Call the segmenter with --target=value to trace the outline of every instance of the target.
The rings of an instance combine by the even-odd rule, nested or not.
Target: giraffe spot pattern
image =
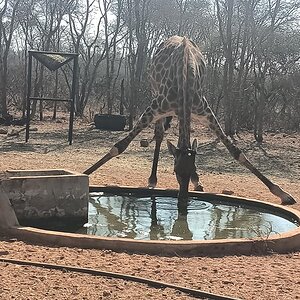
[[[154,100],[153,101],[151,105],[151,107],[154,111],[155,110],[158,108],[158,104],[156,99]]]
[[[162,102],[162,106],[161,104],[162,110],[166,112],[169,108],[169,101],[168,103],[167,99],[164,99]]]

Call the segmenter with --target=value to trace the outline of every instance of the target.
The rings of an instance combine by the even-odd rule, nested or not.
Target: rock
[[[103,291],[103,295],[104,297],[108,297],[112,295],[111,294],[110,291]]]
[[[18,136],[20,132],[18,130],[12,129],[7,132],[7,136]]]
[[[3,128],[0,128],[0,134],[7,134],[8,132],[8,130]]]
[[[224,190],[223,189],[222,194],[228,195],[232,195],[235,193],[232,191],[228,190]]]
[[[24,132],[26,128],[25,127],[20,129],[15,129],[13,128],[7,132],[7,136],[18,136],[23,130]]]
[[[149,143],[147,139],[142,139],[140,142],[140,146],[143,147],[148,147],[149,145]]]

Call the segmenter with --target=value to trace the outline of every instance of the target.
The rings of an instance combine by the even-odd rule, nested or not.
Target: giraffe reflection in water
[[[268,236],[270,234],[283,232],[298,227],[293,221],[263,210],[258,210],[250,207],[228,204],[216,201],[203,201],[196,198],[190,198],[186,207],[179,209],[177,206],[177,199],[174,197],[164,197],[160,196],[146,197],[141,197],[129,195],[111,195],[103,193],[99,195],[91,195],[89,211],[89,223],[88,234],[112,237],[124,237],[139,240],[206,240],[230,238],[251,238]]]
[[[149,235],[151,240],[166,239],[178,239],[191,240],[193,239],[193,235],[189,228],[188,222],[187,219],[187,207],[182,210],[178,209],[178,215],[173,224],[171,234],[166,236],[165,229],[162,225],[161,226],[157,215],[156,199],[153,195],[151,198],[152,203],[151,206],[151,223]]]
[[[185,211],[179,212],[176,219],[176,211],[175,211],[163,221],[157,215],[156,198],[151,196],[151,208],[147,207],[149,203],[147,198],[144,199],[147,201],[137,201],[124,196],[120,202],[119,196],[116,202],[116,196],[100,196],[96,198],[92,197],[90,199],[90,204],[93,208],[94,212],[89,218],[89,223],[93,226],[89,226],[88,233],[94,235],[126,237],[136,239],[140,239],[143,234],[145,239],[155,240],[178,239],[191,240],[193,235],[189,229],[187,219],[187,208]]]

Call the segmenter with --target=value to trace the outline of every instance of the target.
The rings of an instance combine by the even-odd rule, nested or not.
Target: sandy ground
[[[206,291],[243,299],[300,299],[300,252],[282,255],[274,254],[266,256],[230,256],[213,258],[203,257],[165,257],[120,253],[109,251],[89,250],[33,245],[4,236],[0,236],[0,258],[11,258],[95,268],[150,278]],[[104,155],[117,140],[124,136],[127,132],[108,132],[92,129],[88,124],[77,121],[75,125],[73,145],[69,146],[67,142],[67,120],[36,122],[31,125],[39,130],[31,133],[29,144],[24,143],[24,131],[18,136],[9,137],[4,134],[0,135],[0,170],[17,169],[62,168],[82,172]],[[50,270],[34,267],[0,263],[0,299],[191,299],[191,296],[169,289],[155,289],[146,285],[108,278],[56,270]],[[193,134],[199,140],[197,163],[202,182],[207,192],[233,191],[234,195],[248,197],[276,203],[280,203],[257,178],[235,162],[220,143],[213,143],[214,137],[210,132],[200,126],[195,126]],[[300,191],[299,187],[300,173],[300,135],[295,133],[270,133],[265,134],[265,142],[261,148],[252,143],[252,134],[244,133],[238,137],[237,145],[243,149],[251,161],[267,176],[278,183],[299,201],[292,208],[300,209]],[[140,139],[152,137],[152,131],[148,130],[135,139],[123,155],[110,161],[90,176],[90,184],[122,185],[131,186],[146,186],[151,166],[153,143],[146,149],[139,146]],[[158,173],[158,187],[169,188],[176,188],[177,184],[173,170],[173,163],[164,143]],[[176,122],[167,137],[174,142],[176,138]]]

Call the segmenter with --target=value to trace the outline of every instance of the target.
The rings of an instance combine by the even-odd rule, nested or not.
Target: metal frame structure
[[[26,129],[25,140],[27,143],[29,139],[30,119],[30,115],[31,101],[34,100],[44,101],[48,101],[69,102],[70,104],[70,115],[69,124],[68,141],[70,146],[72,144],[73,134],[74,113],[74,109],[76,92],[77,83],[78,57],[78,53],[51,52],[47,51],[40,51],[28,50],[28,76],[27,87],[26,120]],[[32,59],[33,57],[52,71],[56,70],[65,64],[73,60],[73,73],[71,91],[69,99],[54,98],[44,97],[32,97],[31,94],[32,72]],[[50,68],[42,61],[37,58],[38,55],[52,55],[57,56],[70,57],[63,62],[57,64],[54,68]]]

